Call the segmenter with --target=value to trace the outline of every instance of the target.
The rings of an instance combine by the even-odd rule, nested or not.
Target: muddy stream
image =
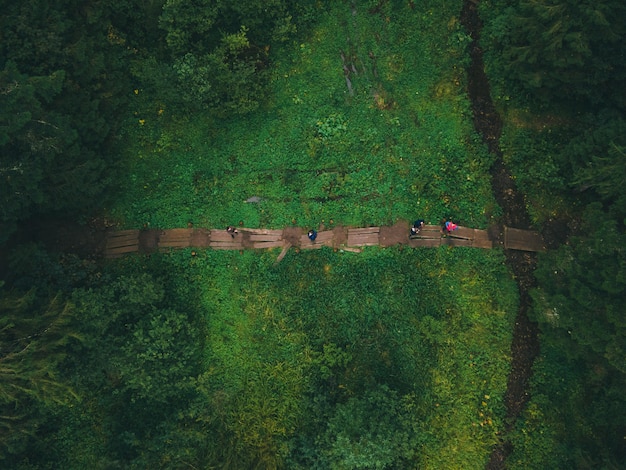
[[[468,92],[472,105],[474,126],[496,159],[491,169],[493,193],[503,212],[501,224],[511,227],[523,229],[530,229],[530,219],[525,207],[523,195],[518,192],[515,183],[503,161],[499,140],[502,128],[502,121],[496,110],[490,95],[489,83],[484,70],[483,53],[479,43],[482,24],[477,11],[478,0],[466,0],[461,13],[461,22],[472,38],[470,48],[471,62],[468,72]],[[512,271],[519,289],[520,303],[515,320],[511,350],[512,362],[505,395],[506,413],[506,426],[503,439],[493,450],[485,469],[490,470],[506,468],[506,460],[513,450],[506,435],[513,427],[529,399],[529,380],[532,375],[533,363],[539,352],[538,326],[528,318],[528,312],[531,307],[530,289],[535,286],[534,271],[537,260],[537,254],[511,250],[505,250],[506,261]]]

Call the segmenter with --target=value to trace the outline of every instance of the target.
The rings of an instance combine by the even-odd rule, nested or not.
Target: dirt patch
[[[147,253],[145,254],[156,252],[158,249],[158,245],[160,237],[162,231],[157,229],[149,229],[140,231],[139,236],[139,252],[142,253]]]
[[[295,247],[300,247],[300,239],[304,232],[303,232],[302,228],[298,227],[286,227],[283,231],[283,240]]]
[[[407,244],[409,233],[409,222],[400,219],[397,223],[390,227],[380,227],[379,239],[381,247],[387,247],[399,244]]]
[[[338,226],[333,229],[333,246],[336,250],[341,246],[347,244],[347,238],[348,240],[347,232],[347,228],[342,226]]]

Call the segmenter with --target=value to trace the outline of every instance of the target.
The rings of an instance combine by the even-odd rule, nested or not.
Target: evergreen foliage
[[[516,2],[505,0],[481,1],[481,9],[490,20],[487,25],[483,42],[486,46],[496,75],[504,75],[508,81],[519,84],[521,88],[543,101],[566,100],[574,98],[583,99],[594,104],[603,103],[619,106],[623,110],[626,103],[624,91],[626,80],[626,56],[622,45],[626,35],[626,6],[619,0],[584,1],[572,0],[537,0]]]
[[[4,2],[0,26],[2,33],[0,44],[0,130],[0,160],[2,216],[2,240],[10,235],[16,223],[43,212],[84,212],[98,205],[97,199],[105,188],[112,169],[107,147],[116,120],[115,114],[125,102],[120,92],[125,83],[123,59],[126,52],[107,19],[108,13],[103,5],[80,6],[80,2],[61,0],[51,2],[34,0],[26,2]]]
[[[2,291],[0,302],[0,446],[0,456],[15,452],[22,452],[27,437],[35,432],[42,419],[42,409],[48,406],[65,405],[76,400],[77,395],[62,377],[59,368],[68,352],[70,345],[82,340],[77,330],[74,310],[72,305],[57,296],[45,302],[38,302],[34,292],[22,293]]]

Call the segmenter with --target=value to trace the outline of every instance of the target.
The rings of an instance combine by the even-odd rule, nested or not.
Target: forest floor
[[[471,48],[472,63],[468,72],[468,88],[472,105],[475,128],[482,136],[496,159],[491,171],[493,193],[502,210],[501,224],[526,229],[531,226],[523,197],[516,189],[514,181],[503,162],[499,142],[502,123],[490,98],[489,86],[485,73],[478,41],[481,26],[474,2],[466,0],[462,16],[462,22],[469,32],[473,40]],[[527,313],[531,305],[530,290],[535,284],[533,273],[536,265],[536,255],[528,253],[505,250],[506,258],[518,284],[520,304],[515,321],[511,351],[512,362],[505,399],[506,403],[507,430],[511,429],[528,400],[528,382],[532,374],[532,366],[539,350],[536,324],[529,320]],[[22,244],[25,240],[39,242],[58,251],[76,253],[88,257],[98,257],[107,232],[110,228],[103,219],[95,219],[83,227],[59,221],[38,220],[27,223],[17,237]],[[511,451],[511,445],[505,440],[493,449],[487,468],[492,469],[503,468],[504,462]],[[496,240],[502,240],[503,229],[491,231]],[[545,240],[550,247],[551,240]],[[7,250],[12,244],[6,244]]]
[[[484,70],[483,54],[479,41],[482,24],[477,11],[477,3],[466,0],[461,16],[461,21],[468,31],[472,39],[470,47],[471,63],[468,72],[468,89],[473,111],[474,126],[488,146],[490,151],[496,158],[491,170],[493,193],[503,211],[502,223],[508,226],[525,229],[530,229],[530,218],[527,212],[523,195],[516,188],[515,182],[503,161],[503,156],[499,143],[502,127],[502,122],[491,99],[489,83]],[[531,253],[505,250],[506,259],[515,277],[520,295],[520,304],[515,320],[511,350],[512,363],[505,397],[507,425],[507,431],[511,430],[529,400],[529,381],[533,373],[532,369],[534,361],[539,352],[538,325],[529,319],[528,312],[532,305],[530,291],[536,283],[533,273],[537,263],[537,254]],[[486,468],[490,470],[505,468],[505,461],[512,451],[512,446],[505,436],[503,441],[494,448]],[[554,246],[554,240],[545,240],[548,246]]]

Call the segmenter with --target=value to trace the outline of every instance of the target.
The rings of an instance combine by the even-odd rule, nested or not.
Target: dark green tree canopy
[[[496,48],[499,60],[509,79],[520,84],[540,98],[545,99],[555,95],[561,98],[582,97],[596,103],[602,101],[615,103],[622,107],[626,105],[624,90],[626,82],[626,57],[623,46],[626,35],[626,5],[619,0],[582,1],[574,0],[548,0],[512,2],[504,0],[493,2],[498,13],[497,18],[489,28],[485,39]]]

